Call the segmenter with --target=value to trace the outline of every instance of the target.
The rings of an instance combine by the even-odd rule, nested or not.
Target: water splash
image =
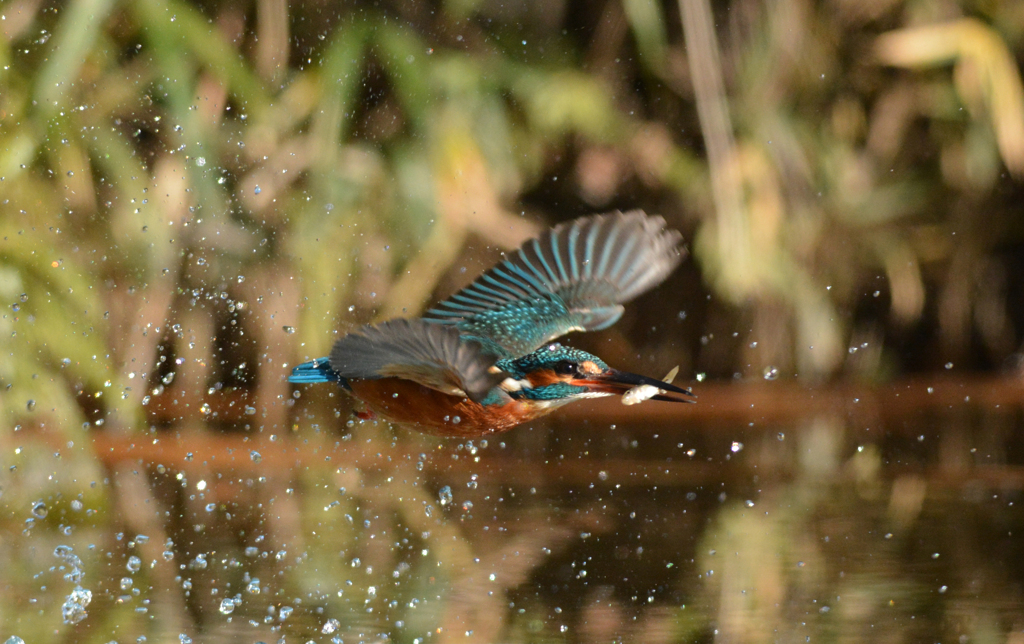
[[[340,623],[337,619],[331,618],[324,624],[321,630],[322,634],[330,634],[336,632],[340,626]]]
[[[61,560],[67,566],[69,570],[64,576],[65,579],[75,584],[80,584],[84,576],[82,569],[82,563],[79,557],[75,555],[71,546],[63,545],[58,545],[54,551],[54,556]]]
[[[68,624],[77,624],[86,618],[88,614],[86,610],[92,599],[92,592],[81,586],[84,575],[80,558],[74,553],[72,546],[60,545],[54,549],[54,556],[61,560],[69,570],[64,575],[65,579],[75,584],[75,588],[68,596],[62,607],[63,621]]]
[[[78,585],[69,595],[62,606],[62,611],[63,621],[67,624],[76,624],[85,619],[88,615],[86,608],[91,603],[92,597],[92,592]]]

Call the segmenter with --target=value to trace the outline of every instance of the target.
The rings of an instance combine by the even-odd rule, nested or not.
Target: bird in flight
[[[552,341],[570,332],[601,330],[613,324],[623,315],[623,304],[661,283],[683,258],[678,231],[666,229],[664,219],[637,210],[584,217],[559,225],[530,240],[475,281],[417,319],[397,319],[361,327],[336,341],[329,356],[295,366],[288,380],[293,383],[336,382],[375,413],[388,420],[435,435],[462,438],[478,437],[507,430],[576,400],[629,393],[628,402],[650,399],[675,402],[693,402],[688,390],[652,378],[613,369],[596,356]]]

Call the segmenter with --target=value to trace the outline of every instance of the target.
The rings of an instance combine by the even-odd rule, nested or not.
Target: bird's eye
[[[560,361],[554,365],[553,369],[557,375],[574,375],[577,371],[577,366],[575,363],[568,361]]]

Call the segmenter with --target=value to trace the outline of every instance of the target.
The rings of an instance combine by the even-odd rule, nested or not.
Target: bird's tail
[[[322,358],[300,364],[294,367],[288,379],[292,383],[302,383],[339,382],[345,385],[345,379],[339,374],[331,368],[328,358]]]

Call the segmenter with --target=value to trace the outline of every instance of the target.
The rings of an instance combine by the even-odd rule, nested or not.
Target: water
[[[78,586],[67,597],[61,608],[62,617],[65,624],[76,624],[87,618],[88,614],[86,610],[92,600],[92,591]]]
[[[990,409],[866,424],[858,416],[820,415],[780,423],[707,421],[562,423],[515,430],[469,449],[459,444],[363,424],[359,435],[343,441],[335,431],[262,441],[257,460],[250,437],[192,436],[187,447],[195,457],[156,452],[139,462],[128,438],[97,451],[117,463],[119,449],[127,459],[114,480],[100,473],[89,451],[63,455],[60,468],[36,477],[27,463],[4,480],[3,508],[21,512],[43,502],[32,531],[7,530],[0,563],[6,574],[0,597],[2,632],[32,642],[62,642],[74,628],[90,628],[96,641],[254,641],[537,642],[753,641],[766,632],[779,641],[857,640],[978,641],[988,631],[1007,639],[1024,604],[1024,530],[1021,423],[1016,411]]]

